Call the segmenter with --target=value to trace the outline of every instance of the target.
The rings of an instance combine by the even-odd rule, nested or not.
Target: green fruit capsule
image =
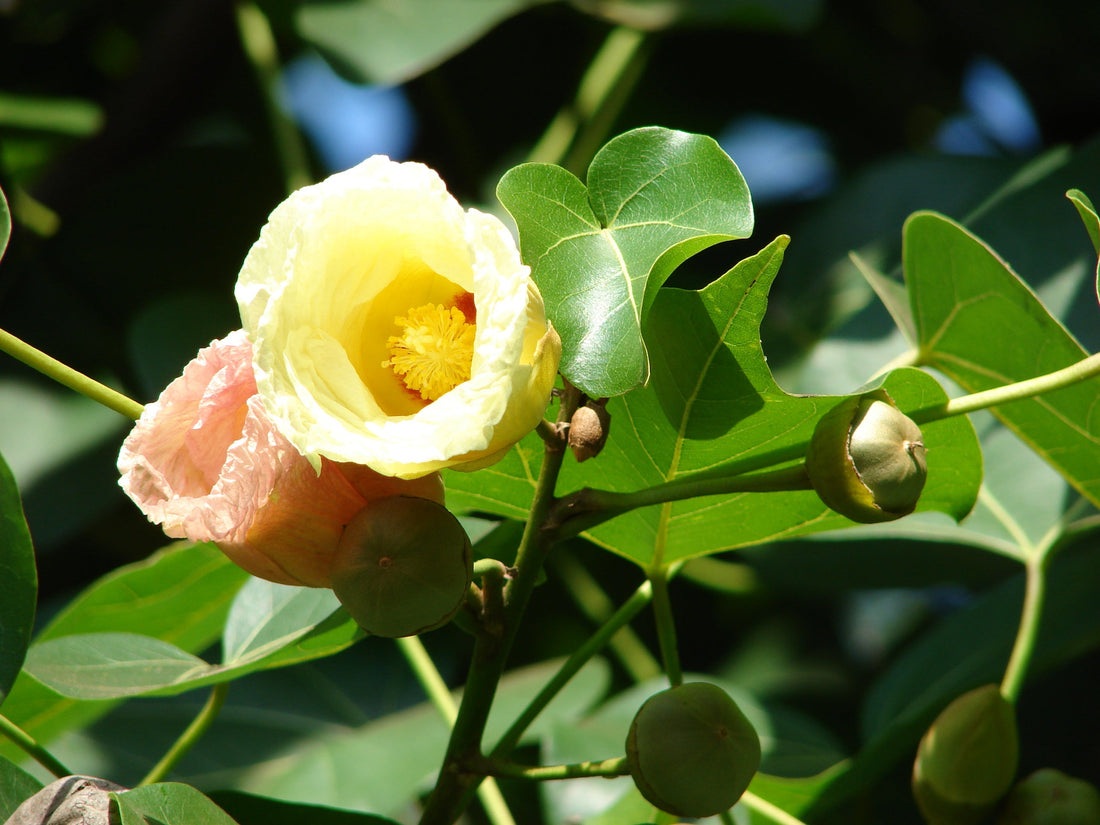
[[[353,517],[344,530],[333,561],[331,578],[334,593],[351,616],[368,633],[385,637],[401,637],[419,634],[441,626],[450,620],[464,603],[472,577],[472,551],[468,537],[458,520],[443,506],[428,499],[397,496],[373,501]]]
[[[1034,772],[1014,787],[1008,796],[997,820],[997,825],[1100,825],[1100,791],[1086,781],[1068,776],[1054,769],[1046,768]]]
[[[1014,706],[1003,697],[998,685],[990,684],[972,690],[958,697],[944,709],[929,728],[920,742],[912,773],[912,791],[919,807],[928,825],[974,825],[986,817],[1011,786],[1016,773],[1019,749]]]
[[[806,458],[806,469],[815,490],[826,506],[859,523],[874,523],[893,520],[913,512],[921,495],[927,475],[924,445],[919,427],[896,407],[884,391],[880,390],[845,399],[820,419],[813,434]]]
[[[645,799],[662,810],[678,816],[700,818],[718,814],[732,807],[743,794],[760,764],[761,750],[758,736],[746,717],[725,691],[711,683],[695,682],[672,687],[652,696],[641,706],[632,723],[626,744],[627,761],[632,778]]]

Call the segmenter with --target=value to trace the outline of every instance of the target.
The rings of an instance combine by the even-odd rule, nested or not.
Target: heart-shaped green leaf
[[[962,226],[938,214],[925,212],[912,215],[904,227],[903,261],[913,314],[917,325],[921,363],[940,369],[970,393],[985,390],[1057,371],[1087,357],[1086,352],[1001,257]],[[1063,474],[1080,493],[1100,505],[1100,430],[1094,409],[1100,392],[1100,378],[1094,378],[1044,395],[995,407],[992,411],[1012,430]]]
[[[753,227],[753,210],[747,186],[738,168],[712,138],[650,126],[628,132],[608,142],[595,157],[588,171],[587,186],[566,170],[550,164],[524,164],[505,173],[496,194],[517,222],[522,253],[546,302],[547,314],[563,339],[562,374],[592,397],[617,396],[645,383],[650,373],[649,358],[642,332],[645,316],[658,290],[676,266],[700,250],[724,240],[748,237]]]
[[[565,491],[588,487],[628,493],[692,476],[718,475],[793,464],[803,457],[818,419],[839,402],[842,396],[793,396],[777,386],[762,351],[759,329],[787,241],[783,236],[700,291],[662,289],[647,322],[647,337],[655,343],[652,382],[608,403],[611,420],[609,440],[598,457],[584,463],[566,462],[558,489]],[[729,549],[850,526],[851,522],[827,509],[812,490],[766,493],[746,493],[690,499],[633,510],[593,529],[587,535],[597,543],[646,567]],[[971,422],[957,417],[927,423],[921,427],[928,450],[928,480],[917,509],[944,512],[959,521],[972,509],[981,480],[981,453]],[[530,501],[539,460],[538,444],[524,441],[506,459],[473,479],[455,473],[447,478],[449,503],[517,518]],[[892,371],[880,384],[904,412],[945,402],[947,394],[929,374],[911,368]]]

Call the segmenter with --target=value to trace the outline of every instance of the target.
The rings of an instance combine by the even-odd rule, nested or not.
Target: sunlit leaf
[[[265,584],[254,586],[234,605],[226,638],[226,662],[213,665],[167,642],[155,638],[131,633],[79,634],[46,641],[32,648],[25,669],[36,679],[62,695],[85,700],[108,699],[142,695],[170,695],[234,679],[257,670],[288,665],[338,653],[365,635],[336,603],[330,591]]]
[[[582,464],[567,462],[559,485],[563,492],[587,486],[621,492],[639,490],[684,477],[789,465],[802,459],[817,420],[842,396],[795,396],[785,393],[774,381],[760,345],[759,324],[766,310],[768,290],[782,259],[786,238],[780,238],[699,292],[666,288],[658,295],[648,322],[647,336],[656,343],[651,384],[608,403],[612,423],[608,443],[598,457]],[[597,543],[644,566],[850,526],[852,522],[828,510],[811,490],[777,493],[751,493],[697,498],[634,510],[589,531],[588,536]],[[962,418],[933,421],[921,427],[928,450],[929,479],[917,511],[938,511],[960,520],[972,509],[981,480],[981,454],[972,425]],[[537,442],[527,441],[492,469],[489,483],[448,475],[452,504],[514,517],[529,503],[540,456]],[[935,406],[948,397],[931,375],[913,369],[895,370],[880,383],[903,411]]]
[[[593,397],[616,396],[647,382],[651,365],[641,327],[658,290],[676,266],[700,250],[724,240],[748,237],[753,228],[753,212],[748,190],[740,171],[712,138],[652,127],[630,131],[608,142],[592,160],[586,185],[563,168],[548,164],[524,164],[506,172],[497,189],[498,197],[517,222],[522,253],[546,302],[547,314],[563,339],[562,375]]]
[[[202,671],[207,666],[203,660],[163,640],[132,633],[99,633],[68,636],[35,645],[28,657],[25,668],[34,678],[61,694],[79,699],[106,699],[146,694],[163,687],[185,681],[189,674]]]
[[[195,788],[185,784],[166,782],[147,785],[127,791],[111,793],[112,800],[117,807],[122,825],[236,825],[235,821],[211,800]]]
[[[176,543],[146,560],[117,569],[91,585],[52,620],[36,638],[36,643],[80,633],[113,632],[138,632],[167,641],[190,653],[201,652],[219,638],[231,601],[248,575],[229,561],[214,545]],[[79,701],[58,694],[21,672],[4,706],[4,713],[39,741],[45,743],[64,731],[86,724],[107,712],[114,703]],[[22,752],[0,739],[0,754],[15,759]]]
[[[338,610],[340,605],[332,591],[322,588],[308,588],[287,586],[251,578],[237,595],[229,613],[223,638],[223,655],[225,663],[240,664],[262,658],[308,632]]]
[[[319,50],[345,74],[361,82],[389,85],[404,82],[436,66],[475,41],[498,23],[534,4],[537,0],[479,0],[475,3],[456,4],[447,0],[404,0],[399,4],[381,0],[321,0],[300,5],[295,21],[300,35]]]
[[[907,221],[904,232],[904,269],[919,336],[922,362],[941,370],[969,392],[985,390],[1059,370],[1087,357],[1085,351],[996,253],[960,225],[935,213],[917,213]],[[1096,413],[1096,400],[1100,395],[1100,378],[1093,379],[1033,398],[999,406],[992,411],[1010,428],[1057,469],[1094,504],[1100,503],[1100,420]]]
[[[22,665],[31,636],[34,621],[37,593],[37,577],[33,547],[24,516],[16,483],[4,460],[0,456],[0,704],[4,703]]]

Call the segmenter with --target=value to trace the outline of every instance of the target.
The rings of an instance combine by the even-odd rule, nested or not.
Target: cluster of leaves
[[[611,436],[599,458],[563,468],[558,493],[591,488],[627,495],[659,485],[785,466],[800,459],[818,417],[889,363],[909,365],[880,374],[879,384],[908,412],[934,409],[956,391],[975,392],[1059,370],[1100,346],[1095,323],[1100,223],[1087,197],[1069,194],[1087,234],[1060,197],[1069,188],[1100,192],[1100,146],[1049,154],[1009,177],[1003,167],[972,164],[944,208],[964,222],[923,211],[907,219],[894,252],[902,214],[882,217],[889,240],[840,265],[857,295],[879,295],[795,359],[770,368],[761,342],[789,316],[809,247],[828,265],[823,238],[870,207],[855,189],[816,222],[767,244],[699,291],[663,286],[700,257],[713,262],[753,233],[753,208],[741,174],[709,138],[644,128],[616,138],[594,157],[584,182],[556,164],[527,164],[507,172],[498,190],[567,347],[564,375],[592,397],[610,396]],[[878,673],[862,697],[857,742],[840,743],[830,727],[775,697],[804,675],[804,664],[781,663],[782,645],[751,648],[736,624],[701,631],[708,645],[727,633],[746,643],[739,663],[698,657],[741,706],[761,735],[766,756],[751,791],[806,821],[852,821],[853,799],[870,797],[912,754],[923,729],[945,703],[971,686],[1001,679],[1018,630],[1025,567],[1042,567],[1047,600],[1028,673],[1060,668],[1094,649],[1100,636],[1095,532],[1100,495],[1097,379],[987,413],[926,423],[930,477],[918,514],[887,526],[852,528],[808,491],[710,496],[639,508],[593,528],[551,560],[554,575],[579,595],[585,572],[560,573],[581,553],[588,568],[630,581],[677,569],[691,595],[675,603],[683,641],[701,585],[743,614],[763,588],[745,590],[747,574],[778,594],[833,598],[863,587],[921,587],[953,580],[977,593],[922,633]],[[99,579],[33,630],[36,566],[15,482],[4,467],[0,485],[0,711],[73,768],[135,784],[198,710],[189,690],[235,681],[234,702],[174,776],[190,785],[162,782],[117,795],[122,822],[227,822],[197,786],[240,822],[378,823],[404,818],[409,802],[429,787],[447,741],[447,725],[429,705],[406,706],[413,687],[380,639],[351,647],[362,635],[329,595],[251,581],[210,546],[175,545]],[[295,27],[347,74],[386,82],[406,79],[443,60],[527,3],[501,0],[452,17],[433,7],[413,35],[386,3],[311,3],[295,11]],[[620,756],[631,716],[646,697],[664,685],[653,660],[624,644],[610,647],[618,662],[592,658],[527,731],[522,744],[536,746],[546,764]],[[530,507],[544,446],[534,434],[489,471],[447,477],[449,507],[474,515],[465,522],[480,556],[507,559]],[[654,810],[623,780],[578,780],[541,788],[547,822],[581,814],[604,825],[650,822]],[[816,3],[696,4],[669,2],[576,4],[632,26],[655,25],[726,6],[744,19],[796,30],[814,17]],[[505,675],[487,728],[486,745],[496,740],[561,666],[534,633],[530,665]],[[172,376],[181,354],[156,347],[166,318],[207,316],[211,302],[189,296],[146,315],[132,345],[164,356],[142,368],[150,393]],[[964,165],[944,161],[914,169],[900,165],[868,173],[863,192],[897,189],[899,202],[936,174],[955,184]],[[0,816],[43,785],[17,747],[0,740]],[[445,672],[460,673],[465,641],[447,628],[427,640]],[[560,594],[543,602],[562,651],[572,621]],[[76,415],[85,444],[115,433],[114,426]],[[0,249],[10,226],[2,200]],[[363,50],[364,37],[395,48]]]

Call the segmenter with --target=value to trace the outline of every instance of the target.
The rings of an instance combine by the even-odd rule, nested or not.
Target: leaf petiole
[[[3,330],[0,330],[0,350],[7,353],[18,360],[57,382],[133,420],[140,418],[143,408],[141,404],[77,371]]]
[[[57,778],[61,778],[72,775],[71,771],[58,760],[29,734],[16,724],[0,713],[0,734],[7,738],[25,752]]]

